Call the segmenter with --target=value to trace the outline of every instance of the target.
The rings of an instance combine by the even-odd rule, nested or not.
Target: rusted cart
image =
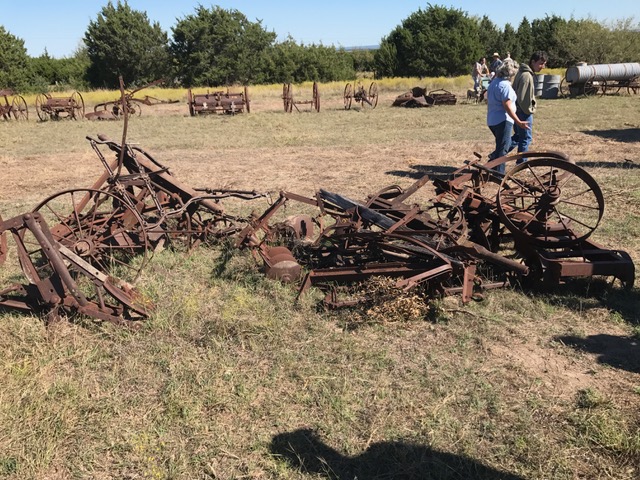
[[[4,120],[8,120],[13,117],[16,120],[28,120],[28,108],[25,99],[20,95],[16,94],[16,92],[10,89],[0,90],[0,115]]]
[[[188,90],[187,95],[190,116],[195,116],[199,114],[216,113],[230,114],[243,113],[246,109],[246,113],[250,113],[250,102],[247,85],[241,92],[232,92],[228,89],[226,91],[207,92],[206,94],[194,94],[191,89]]]
[[[136,93],[144,89],[163,83],[165,79],[160,79],[136,89],[129,91],[124,94],[124,100],[130,117],[136,116],[140,116],[142,111],[142,105],[152,106],[162,104],[178,103],[178,100],[163,100],[147,95],[142,98],[133,97]],[[94,108],[94,112],[98,113],[100,117],[104,119],[105,111],[107,116],[112,115],[114,119],[120,118],[123,114],[123,99],[119,98],[115,100],[98,104]]]
[[[353,100],[357,103],[361,103],[362,107],[369,106],[372,108],[376,108],[378,101],[378,88],[375,82],[371,83],[367,91],[362,84],[360,82],[354,87],[351,83],[347,83],[345,87],[343,97],[345,110],[350,110]]]
[[[68,118],[76,120],[84,118],[85,112],[85,104],[82,96],[77,90],[68,97],[54,97],[48,93],[41,93],[36,98],[35,104],[37,115],[41,121],[52,119]]]
[[[310,105],[312,110],[320,111],[320,96],[318,86],[314,81],[312,89],[312,99],[307,101],[294,101],[293,94],[292,85],[289,83],[283,85],[283,97],[284,111],[288,113],[292,112],[294,107],[299,113],[300,111],[297,105]]]

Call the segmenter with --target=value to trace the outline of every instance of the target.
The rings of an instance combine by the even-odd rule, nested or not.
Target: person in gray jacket
[[[510,151],[517,147],[518,153],[527,152],[532,139],[532,130],[533,118],[536,108],[534,74],[540,72],[547,62],[547,56],[545,52],[537,51],[532,54],[528,64],[522,63],[514,79],[513,86],[517,96],[516,103],[516,113],[517,117],[528,125],[529,129],[523,129],[516,123],[514,126],[514,133],[511,140]],[[516,163],[520,163],[527,160],[523,159]]]

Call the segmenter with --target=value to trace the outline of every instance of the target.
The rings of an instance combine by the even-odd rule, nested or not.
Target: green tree
[[[612,46],[609,41],[612,32],[596,21],[591,19],[581,19],[577,20],[572,18],[564,24],[559,25],[555,33],[558,45],[562,46],[562,56],[565,66],[569,66],[581,61],[598,64],[607,63],[611,55]]]
[[[392,51],[389,43],[395,47],[397,54],[397,62],[393,76],[435,76],[458,75],[469,72],[472,64],[482,54],[479,39],[479,26],[477,21],[461,10],[439,6],[428,5],[426,10],[419,9],[407,18],[382,41],[386,52]],[[386,67],[379,64],[378,68],[381,72]]]
[[[381,42],[380,46],[376,51],[374,55],[374,69],[376,78],[390,77],[394,75],[398,68],[397,51],[395,44],[384,39]]]
[[[557,31],[567,22],[562,18],[553,14],[553,16],[547,16],[543,19],[534,19],[531,24],[533,41],[533,51],[541,50],[547,52],[548,60],[547,66],[551,68],[555,68],[567,66],[567,61],[563,54],[564,48],[558,38]]]
[[[499,46],[499,52],[504,59],[506,55],[508,51],[513,59],[517,59],[522,62],[520,46],[518,40],[516,32],[512,26],[508,23],[506,23],[501,35]]]
[[[27,89],[28,79],[30,75],[29,66],[29,59],[23,40],[9,33],[4,27],[0,25],[0,89],[5,88],[11,88],[20,91]]]
[[[276,34],[265,30],[260,21],[254,22],[249,21],[244,14],[236,10],[226,10],[216,6],[208,9],[200,5],[196,9],[196,13],[181,19],[173,29],[173,38],[170,48],[178,78],[185,86],[208,85],[228,85],[236,83],[259,83],[265,80],[265,67],[269,62],[269,50],[275,42]]]
[[[122,76],[127,86],[141,85],[168,76],[170,63],[167,49],[168,37],[157,22],[151,23],[146,13],[132,9],[127,2],[118,0],[116,6],[110,1],[103,7],[96,20],[90,22],[84,37],[90,63],[87,73],[90,84],[96,87],[119,87],[118,77]]]
[[[533,44],[533,38],[531,25],[527,17],[523,17],[523,18],[517,29],[517,38],[519,46],[519,51],[518,56],[513,56],[521,62],[528,62],[531,55],[534,51]]]
[[[479,22],[479,40],[481,47],[481,55],[490,58],[493,52],[499,49],[501,33],[495,24],[485,15],[481,19]]]
[[[606,26],[610,31],[609,39],[608,43],[611,48],[607,62],[610,63],[618,63],[637,62],[640,57],[640,22],[634,23],[634,18],[625,18],[614,22]]]

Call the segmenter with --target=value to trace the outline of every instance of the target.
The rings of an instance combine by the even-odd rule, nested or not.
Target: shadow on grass
[[[640,142],[640,128],[634,127],[635,128],[619,129],[595,130],[584,130],[581,132],[588,135],[597,136],[603,138],[627,143]]]
[[[555,340],[560,342],[577,350],[588,352],[598,355],[598,362],[604,364],[631,372],[640,373],[640,340],[635,337],[627,337],[604,334],[597,334],[584,338],[573,336],[561,336],[555,337]]]
[[[627,289],[616,286],[600,278],[583,279],[576,279],[563,284],[546,287],[542,286],[524,289],[528,292],[546,297],[548,303],[563,306],[575,311],[585,311],[597,308],[605,308],[612,312],[631,325],[640,326],[640,290],[636,288]]]
[[[332,480],[352,480],[356,478],[365,480],[402,479],[428,480],[432,479],[523,480],[518,476],[494,469],[468,457],[438,451],[423,445],[395,441],[375,443],[359,455],[352,457],[346,456],[322,442],[316,432],[309,429],[300,429],[295,431],[276,435],[272,440],[270,447],[273,454],[282,457],[293,468],[307,474],[316,474]]]
[[[384,172],[387,174],[403,178],[421,179],[424,175],[428,175],[431,177],[447,178],[452,173],[457,170],[457,168],[446,166],[416,165],[411,165],[410,168],[414,171],[399,170],[395,170]]]

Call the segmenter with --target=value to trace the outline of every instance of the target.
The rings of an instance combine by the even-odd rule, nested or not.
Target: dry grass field
[[[14,479],[477,479],[632,479],[640,477],[640,285],[629,291],[597,279],[538,293],[509,289],[490,291],[482,301],[463,305],[456,296],[434,301],[435,314],[427,318],[401,318],[393,312],[323,312],[314,291],[294,306],[295,288],[265,280],[250,256],[220,247],[185,252],[158,252],[143,272],[137,287],[156,304],[155,312],[139,332],[81,320],[44,326],[43,319],[8,311],[0,311],[0,477]],[[423,174],[447,174],[478,152],[486,156],[493,148],[492,136],[485,124],[486,106],[465,103],[424,109],[391,108],[394,97],[424,81],[381,81],[378,108],[343,110],[342,84],[320,85],[321,112],[283,113],[280,86],[250,88],[251,114],[189,118],[184,92],[164,92],[162,98],[179,98],[182,103],[144,108],[142,116],[129,121],[128,140],[151,152],[183,182],[196,187],[222,187],[275,192],[286,190],[310,196],[320,187],[357,199],[394,183],[406,188]],[[627,251],[640,266],[640,96],[609,96],[600,98],[542,100],[535,118],[533,149],[566,152],[598,181],[606,200],[604,220],[592,236],[599,244]],[[123,122],[56,121],[36,122],[34,109],[29,123],[0,122],[0,214],[4,219],[29,210],[49,195],[70,187],[89,187],[103,170],[85,137],[102,133],[120,140]],[[12,252],[0,273],[1,285],[20,280]],[[462,98],[467,80],[432,85],[451,89]],[[294,99],[310,100],[311,84],[294,86]],[[85,94],[88,106],[112,97]],[[250,207],[261,212],[268,204],[258,199]],[[432,193],[427,188],[416,199],[427,203]]]

